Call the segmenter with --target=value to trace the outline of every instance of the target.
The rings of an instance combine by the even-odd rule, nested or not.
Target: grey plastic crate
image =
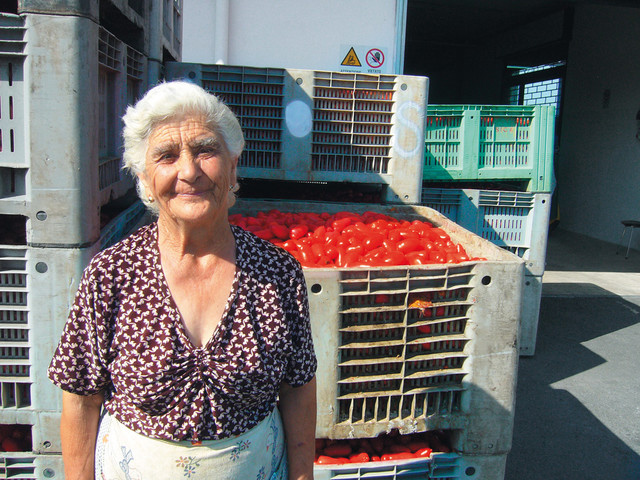
[[[55,478],[64,478],[64,467],[61,455],[35,455],[27,453],[22,453],[13,452],[9,453],[4,453],[0,458],[0,479],[7,479],[36,480],[45,480]]]
[[[0,245],[0,424],[21,424],[32,425],[33,453],[60,452],[59,425],[61,406],[60,390],[47,380],[46,371],[68,315],[83,270],[95,253],[121,239],[134,229],[146,211],[141,203],[136,203],[113,220],[105,230],[100,240],[88,248],[40,248],[28,246]]]
[[[549,193],[538,193],[507,191],[465,189],[423,188],[421,203],[438,211],[463,227],[487,240],[516,254],[525,260],[525,267],[528,275],[540,275],[544,274],[551,200]]]
[[[535,354],[536,342],[542,291],[542,276],[525,275],[524,283],[520,332],[520,354],[523,356],[531,356]]]
[[[375,211],[399,218],[426,220],[442,228],[473,257],[483,257],[488,260],[446,265],[340,269],[304,269],[310,295],[310,310],[315,345],[319,360],[317,438],[368,438],[395,428],[407,433],[437,429],[455,429],[454,447],[460,451],[490,454],[506,453],[510,450],[513,421],[518,348],[518,330],[522,295],[523,263],[518,257],[463,229],[434,210],[426,207],[239,200],[232,212],[247,215],[276,208],[284,212],[306,211],[335,213],[346,210],[356,212]],[[419,309],[409,307],[417,299],[433,303],[431,318],[421,317]],[[431,334],[418,332],[419,325],[431,325]]]
[[[22,215],[29,218],[29,243],[36,246],[67,247],[82,247],[94,243],[100,235],[99,210],[101,206],[126,194],[133,186],[132,178],[121,173],[120,145],[120,117],[128,104],[147,89],[147,57],[86,17],[78,15],[49,15],[30,12],[23,15],[0,14],[0,215]]]
[[[169,62],[166,66],[167,79],[184,79],[192,81],[221,96],[238,116],[247,140],[245,151],[239,160],[238,175],[242,178],[322,182],[353,182],[386,185],[384,201],[388,203],[419,203],[424,155],[424,115],[427,99],[428,81],[426,77],[345,73],[337,72],[221,65],[207,65]]]
[[[97,246],[84,249],[61,249],[6,246],[0,246],[0,419],[0,424],[32,424],[33,452],[60,451],[59,430],[60,395],[58,389],[47,380],[46,371],[71,306],[81,273],[91,257],[97,250]]]
[[[429,460],[407,460],[369,463],[354,465],[336,465],[324,466],[316,465],[314,469],[314,479],[319,480],[357,480],[371,478],[379,480],[399,480],[404,479],[437,480],[504,480],[507,454],[497,455],[463,455],[455,453],[435,453]]]

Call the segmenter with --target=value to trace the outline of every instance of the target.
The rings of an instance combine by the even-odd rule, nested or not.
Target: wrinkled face
[[[196,116],[186,116],[160,125],[154,129],[148,139],[148,144],[145,160],[145,172],[139,175],[148,195],[152,196],[159,209],[160,220],[169,219],[181,223],[194,225],[226,218],[229,187],[235,184],[237,159],[231,158],[221,138],[207,126],[203,118]]]

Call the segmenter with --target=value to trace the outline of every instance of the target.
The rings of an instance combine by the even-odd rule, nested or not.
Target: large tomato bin
[[[519,257],[462,228],[431,208],[411,205],[350,204],[262,200],[239,200],[230,213],[251,216],[274,210],[285,212],[309,212],[333,214],[346,211],[355,213],[376,212],[399,219],[426,221],[446,232],[452,241],[463,246],[471,260],[458,263],[340,268],[303,268],[308,288],[313,336],[319,363],[317,374],[318,389],[317,438],[334,440],[372,438],[396,431],[402,436],[439,429],[448,433],[452,452],[445,458],[486,458],[503,466],[490,468],[497,474],[485,478],[502,478],[507,454],[511,447],[518,355],[518,334],[525,263]],[[440,454],[426,460],[367,463],[357,467],[358,472],[394,467],[410,462],[413,469],[427,463],[432,470]],[[354,465],[329,465],[318,469],[354,471]],[[342,478],[362,478],[358,476],[338,476]]]

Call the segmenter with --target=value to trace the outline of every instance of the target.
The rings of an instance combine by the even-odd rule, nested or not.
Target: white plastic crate
[[[521,322],[520,329],[520,354],[524,356],[530,356],[534,355],[535,351],[542,291],[542,276],[526,275],[524,281]]]
[[[525,267],[528,275],[540,275],[544,274],[551,200],[549,193],[537,193],[487,190],[462,189],[423,188],[421,203],[438,211],[466,229],[514,253],[525,260]]]
[[[511,444],[518,349],[517,345],[524,263],[518,257],[463,229],[432,209],[418,206],[385,206],[366,204],[334,204],[239,200],[231,212],[247,215],[276,208],[284,212],[312,211],[334,213],[347,210],[360,213],[370,210],[400,218],[426,220],[442,228],[473,257],[484,257],[488,260],[445,265],[340,269],[304,269],[309,290],[312,327],[318,359],[318,411],[316,437],[321,438],[363,438],[396,429],[403,433],[442,429],[456,429],[453,446],[460,451],[491,454],[508,452]],[[428,320],[409,305],[419,298],[433,302],[433,314]],[[419,333],[417,326],[431,325],[431,334]],[[381,304],[377,295],[385,295]]]
[[[121,116],[128,102],[134,101],[145,89],[148,81],[146,56],[125,43],[87,17],[69,11],[69,15],[51,15],[31,13],[23,15],[0,14],[0,215],[22,215],[30,219],[29,243],[33,245],[59,247],[79,247],[94,243],[100,235],[99,208],[112,200],[120,198],[133,188],[133,181],[129,176],[121,174],[120,145]]]
[[[47,380],[46,371],[68,315],[82,271],[97,251],[116,242],[132,231],[146,211],[141,203],[136,203],[117,217],[105,228],[102,238],[92,246],[85,248],[39,248],[27,246],[0,245],[0,424],[19,424],[32,425],[33,453],[60,452],[59,427],[59,416],[61,409],[59,389]]]
[[[61,455],[37,455],[13,452],[0,455],[0,479],[42,480],[46,480],[54,478],[64,478],[64,467]]]
[[[434,453],[429,460],[407,460],[358,464],[315,466],[314,471],[314,480],[363,480],[369,478],[381,480],[504,480],[507,454],[495,455],[472,455],[453,453]]]
[[[166,66],[167,78],[193,81],[209,91],[220,95],[239,118],[247,140],[246,149],[239,159],[238,172],[240,178],[325,182],[351,182],[386,185],[384,201],[388,203],[419,203],[424,152],[424,114],[427,100],[428,78],[412,76],[365,74],[220,65],[207,65],[169,62]]]

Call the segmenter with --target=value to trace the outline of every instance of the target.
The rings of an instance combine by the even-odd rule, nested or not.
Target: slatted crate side
[[[40,480],[55,478],[62,478],[64,475],[64,467],[61,455],[36,455],[24,453],[24,454],[14,452],[10,453],[8,452],[0,456],[0,479]]]
[[[363,480],[369,478],[373,478],[381,480],[456,480],[467,479],[504,480],[506,465],[506,455],[469,455],[454,453],[434,453],[429,460],[407,460],[362,464],[330,465],[324,466],[316,465],[314,469],[314,479],[319,480]]]
[[[15,201],[15,205],[0,205],[0,213],[9,213],[12,206],[14,212],[22,213],[24,209],[22,200],[26,199],[27,187],[26,179],[28,162],[25,120],[24,64],[25,34],[26,30],[22,16],[0,13],[0,201]]]
[[[29,336],[29,298],[27,264],[28,260],[28,247],[2,245],[0,249],[0,408],[22,408],[31,406],[31,387],[32,379],[30,351],[31,347]]]
[[[438,211],[463,227],[498,246],[506,249],[524,259],[527,274],[540,276],[544,273],[551,199],[549,193],[538,193],[491,190],[424,188],[422,194],[422,203]]]

